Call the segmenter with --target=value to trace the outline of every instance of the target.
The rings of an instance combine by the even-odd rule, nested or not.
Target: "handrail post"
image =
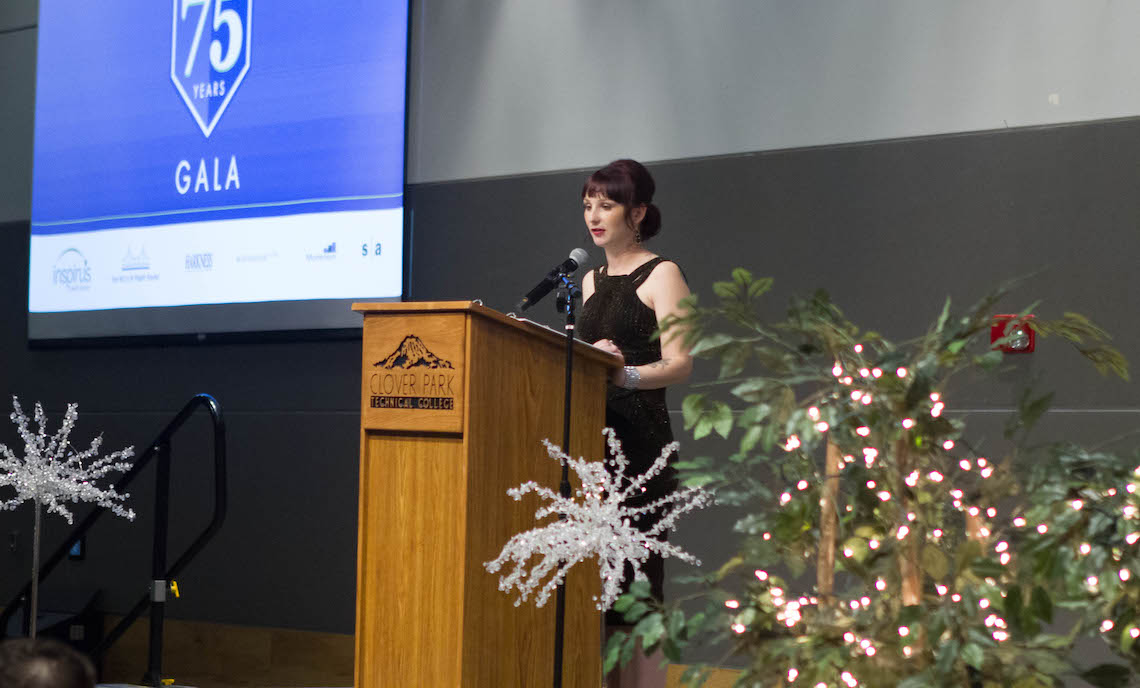
[[[143,685],[161,687],[164,612],[168,582],[165,578],[167,567],[167,548],[169,525],[169,500],[171,447],[168,439],[164,438],[155,448],[156,470],[154,539],[152,557],[152,576],[150,596],[150,621],[148,669],[142,680]]]

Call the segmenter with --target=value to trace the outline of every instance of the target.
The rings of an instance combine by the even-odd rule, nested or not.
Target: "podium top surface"
[[[514,328],[534,336],[564,345],[565,337],[564,333],[537,322],[522,318],[512,317],[473,301],[430,301],[416,302],[365,302],[352,304],[352,310],[365,315],[404,315],[430,313],[438,314],[463,312],[489,319],[503,325]],[[618,367],[621,361],[618,357],[579,340],[575,345],[576,355],[583,355],[611,367]]]

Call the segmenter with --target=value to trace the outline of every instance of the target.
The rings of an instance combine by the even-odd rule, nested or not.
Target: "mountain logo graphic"
[[[418,336],[412,334],[405,337],[396,349],[388,356],[382,360],[374,363],[374,367],[381,367],[387,369],[407,369],[420,367],[432,369],[453,369],[453,364],[433,354]]]

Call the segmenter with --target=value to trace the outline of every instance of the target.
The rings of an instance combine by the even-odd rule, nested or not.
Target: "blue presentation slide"
[[[265,0],[132,0],[92,2],[41,0],[38,49],[29,312],[42,313],[143,307],[317,299],[399,297],[402,283],[407,3],[382,0],[306,3]]]

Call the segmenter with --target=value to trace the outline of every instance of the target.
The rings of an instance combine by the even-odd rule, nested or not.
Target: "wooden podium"
[[[565,339],[560,333],[508,317],[473,302],[355,303],[364,317],[362,375],[355,676],[355,688],[522,688],[550,686],[553,678],[554,597],[540,610],[530,601],[514,607],[517,595],[498,591],[498,575],[487,572],[483,564],[494,559],[512,535],[538,526],[533,514],[542,502],[531,495],[516,503],[505,491],[530,479],[556,490],[561,476],[558,462],[547,457],[541,439],[562,443]],[[597,564],[579,564],[568,575],[563,682],[567,688],[597,688],[601,683],[601,615],[593,598],[600,593]],[[575,344],[571,455],[602,458],[606,378],[617,359],[584,344]]]

